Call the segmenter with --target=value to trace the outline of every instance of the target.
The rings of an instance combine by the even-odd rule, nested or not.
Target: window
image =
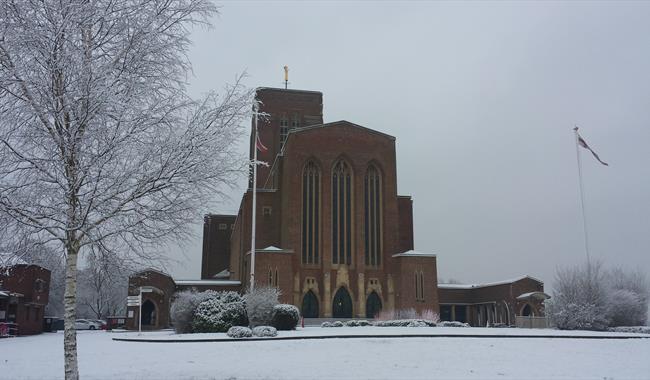
[[[423,272],[421,271],[416,271],[415,274],[415,285],[416,301],[423,302],[425,301],[424,296],[424,285]]]
[[[302,190],[302,260],[303,264],[319,264],[319,256],[320,206],[320,171],[314,162],[310,161],[305,167],[303,171]]]
[[[218,230],[226,230],[227,228],[227,224],[223,223],[220,223],[218,228],[220,229]]]
[[[365,241],[365,265],[378,266],[381,264],[382,243],[382,234],[381,225],[382,214],[381,209],[382,205],[381,188],[381,178],[380,173],[375,166],[371,165],[367,170],[364,183],[364,203],[365,225],[364,231]]]
[[[279,283],[279,279],[278,270],[276,267],[275,271],[274,284],[275,287],[278,287]]]
[[[352,181],[351,170],[348,164],[344,161],[340,160],[334,166],[332,174],[332,259],[334,264],[351,264],[352,236]]]
[[[264,206],[262,209],[263,216],[271,216],[272,212],[272,207],[268,206]]]
[[[269,286],[273,286],[273,272],[271,268],[269,268],[268,277],[268,284]]]
[[[299,127],[300,126],[300,122],[299,115],[297,114],[293,114],[291,126],[291,129],[294,129]]]
[[[289,128],[288,127],[289,122],[286,116],[287,115],[282,115],[282,116],[280,120],[280,148],[282,149],[287,137]]]

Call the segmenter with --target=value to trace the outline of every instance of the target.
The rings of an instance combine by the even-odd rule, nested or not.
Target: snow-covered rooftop
[[[254,251],[257,253],[293,253],[293,249],[285,249],[273,246],[269,246],[265,248],[258,248]],[[250,252],[251,251],[249,251],[245,253],[249,256]]]
[[[549,295],[543,292],[536,291],[534,292],[530,292],[519,295],[516,299],[521,300],[523,300],[533,298],[542,300],[543,299],[549,299],[550,297]]]
[[[236,286],[241,285],[241,281],[231,280],[174,280],[176,285],[187,286]]]
[[[414,250],[410,250],[405,252],[392,255],[392,257],[436,257],[436,254],[430,253],[419,252]]]
[[[446,284],[442,283],[438,284],[438,288],[447,289],[466,289],[486,287],[493,286],[508,284],[516,282],[525,279],[531,279],[535,281],[539,282],[543,284],[543,282],[537,279],[527,275],[522,276],[512,279],[489,283],[479,284]]]

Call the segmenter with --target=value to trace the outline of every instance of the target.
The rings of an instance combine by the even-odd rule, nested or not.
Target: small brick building
[[[440,316],[442,320],[466,322],[474,326],[485,326],[498,324],[509,325],[515,325],[515,316],[544,316],[543,300],[549,297],[544,293],[543,282],[529,276],[523,276],[515,279],[485,284],[466,285],[462,284],[438,284],[438,288],[440,307]]]
[[[256,187],[256,227],[255,284],[277,286],[282,292],[281,302],[297,305],[305,317],[371,318],[382,309],[407,309],[440,311],[441,298],[449,319],[460,315],[460,305],[499,303],[505,298],[543,289],[543,283],[519,282],[510,293],[472,289],[447,290],[438,287],[436,255],[414,250],[413,223],[413,201],[410,196],[398,194],[395,137],[348,121],[323,122],[323,96],[321,92],[267,88],[257,88],[256,95],[263,116],[258,120],[259,144],[254,139],[254,122],[251,127],[250,159],[259,145],[257,159],[269,165],[259,165]],[[205,215],[201,280],[175,282],[168,274],[163,280],[153,273],[148,283],[164,292],[157,303],[168,304],[170,299],[164,289],[180,289],[185,287],[244,290],[249,287],[251,267],[252,177],[247,191],[243,195],[237,215]],[[467,322],[481,324],[487,310],[466,308]],[[133,279],[129,294],[135,294],[137,287],[146,283]],[[163,327],[169,318],[159,314],[155,327]]]
[[[22,263],[0,268],[0,324],[8,323],[17,325],[18,335],[29,335],[41,333],[43,329],[43,322],[44,312],[49,300],[50,271],[39,266]]]

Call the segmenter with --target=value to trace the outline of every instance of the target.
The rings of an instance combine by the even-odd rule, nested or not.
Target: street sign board
[[[138,295],[134,296],[129,296],[127,297],[127,301],[138,301],[140,300],[140,296]]]
[[[141,287],[140,290],[141,293],[146,293],[153,292],[153,288],[149,287]]]

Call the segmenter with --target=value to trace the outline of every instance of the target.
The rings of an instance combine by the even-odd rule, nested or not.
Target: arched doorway
[[[367,299],[366,306],[366,318],[373,318],[381,311],[382,307],[382,303],[380,298],[377,293],[374,291],[370,293]]]
[[[333,302],[333,318],[352,318],[352,301],[349,292],[344,287],[340,287],[336,293]]]
[[[156,308],[154,303],[150,300],[146,300],[142,305],[142,311],[141,322],[142,326],[156,326]]]
[[[524,316],[534,316],[534,313],[530,305],[529,304],[525,304],[525,305],[522,309],[521,315]]]
[[[305,318],[318,318],[319,314],[319,307],[318,300],[315,294],[310,290],[305,295],[303,299],[302,306],[302,316]]]

